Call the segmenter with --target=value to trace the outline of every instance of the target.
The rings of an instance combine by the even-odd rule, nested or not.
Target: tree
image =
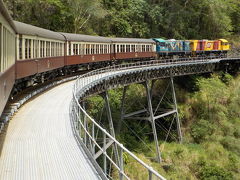
[[[93,20],[95,21],[104,17],[107,13],[107,11],[103,9],[102,5],[99,0],[68,0],[68,2],[70,6],[71,11],[70,12],[73,18],[74,30],[73,32],[75,33],[79,33],[84,31],[84,28],[88,27],[88,28],[92,25],[88,23],[90,22],[88,21]]]

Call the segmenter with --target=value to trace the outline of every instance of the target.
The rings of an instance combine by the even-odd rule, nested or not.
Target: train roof
[[[7,9],[5,5],[2,0],[0,0],[0,12],[4,17],[13,29],[15,32],[16,30],[16,28],[14,23],[10,15],[9,14]]]
[[[106,43],[110,43],[111,41],[111,39],[104,37],[99,36],[87,35],[80,34],[66,33],[60,33],[65,36],[68,41],[74,41],[89,42],[95,42]]]
[[[223,42],[227,43],[229,42],[225,39],[218,39]]]
[[[134,38],[111,38],[111,41],[117,43],[155,43],[152,39],[148,39]]]
[[[65,40],[64,36],[63,36],[59,33],[53,31],[38,27],[24,23],[16,21],[14,21],[17,31],[18,34],[34,36],[37,36],[50,39],[61,40]]]
[[[75,41],[92,42],[99,42],[112,43],[110,42],[119,43],[153,43],[155,42],[151,39],[147,39],[133,38],[116,38],[106,37],[98,36],[86,35],[80,34],[64,33],[60,33],[63,34],[66,38],[67,40],[71,41]]]
[[[165,42],[166,40],[159,38],[153,38],[154,41],[159,42]]]

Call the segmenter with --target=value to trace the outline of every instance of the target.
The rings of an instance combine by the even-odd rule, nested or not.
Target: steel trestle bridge
[[[180,123],[178,116],[177,104],[173,81],[173,77],[193,74],[208,73],[221,70],[233,70],[239,67],[239,58],[192,58],[188,59],[179,59],[147,61],[108,67],[96,70],[80,76],[74,85],[72,106],[71,109],[71,116],[74,132],[77,140],[83,144],[90,157],[95,161],[101,156],[103,160],[103,166],[96,168],[102,172],[108,179],[109,175],[108,167],[110,163],[118,172],[120,179],[130,179],[124,169],[124,164],[123,153],[126,153],[134,159],[146,169],[148,175],[148,179],[165,179],[163,177],[125,148],[116,140],[108,94],[108,90],[120,87],[124,87],[122,100],[121,117],[121,121],[125,118],[148,111],[149,116],[139,118],[147,120],[151,123],[156,147],[156,160],[161,163],[161,154],[159,148],[158,139],[155,124],[155,120],[165,116],[174,115],[176,120],[178,137],[179,142],[182,143],[182,137]],[[170,84],[172,92],[173,106],[172,110],[159,115],[155,115],[152,105],[151,93],[155,80],[162,78],[170,78]],[[147,110],[141,110],[128,114],[124,114],[124,102],[128,84],[139,83],[143,84],[146,90],[148,105]],[[107,115],[110,127],[108,132],[104,129],[92,118],[86,113],[85,104],[84,99],[95,94],[101,94],[101,95],[105,101]],[[101,138],[102,142],[97,141],[96,132],[97,130],[101,131]],[[112,147],[114,154],[113,159],[106,149]]]

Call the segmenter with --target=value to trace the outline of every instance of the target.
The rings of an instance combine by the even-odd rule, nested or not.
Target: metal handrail
[[[88,128],[86,128],[85,120],[88,119],[92,125],[93,129],[97,128],[103,133],[104,137],[104,141],[106,144],[106,138],[111,139],[114,143],[120,150],[121,153],[126,152],[128,154],[140,164],[148,170],[149,175],[149,179],[151,180],[153,175],[159,179],[165,180],[165,178],[141,160],[135,155],[126,148],[112,136],[103,128],[91,117],[88,114],[82,106],[80,105],[78,97],[78,93],[85,88],[91,83],[93,83],[93,77],[97,75],[100,76],[97,78],[103,78],[103,74],[108,72],[121,70],[121,71],[135,68],[141,68],[151,66],[165,65],[174,64],[180,64],[205,62],[214,59],[220,59],[215,57],[210,57],[206,58],[193,58],[173,59],[159,60],[147,61],[143,61],[132,63],[123,64],[101,68],[79,76],[74,85],[73,92],[73,103],[74,107],[72,111],[72,119],[74,119],[74,123],[80,125],[81,131],[83,130],[85,134],[83,138],[86,144],[86,138],[87,136],[94,145],[92,149],[90,149],[91,153],[95,151],[95,145],[101,150],[104,155],[105,159],[107,158],[116,168],[120,175],[120,179],[125,178],[129,179],[127,175],[124,171],[123,164],[123,158],[122,154],[120,154],[121,159],[120,160],[122,163],[118,164],[114,163],[112,159],[106,154],[106,149],[101,147],[96,141],[94,137],[94,133],[88,132]],[[81,119],[81,114],[85,115],[84,116],[84,124]],[[75,133],[81,138],[81,132]],[[82,82],[83,84],[79,90],[79,88]],[[77,128],[74,129],[77,131]],[[92,155],[94,156],[94,152]]]

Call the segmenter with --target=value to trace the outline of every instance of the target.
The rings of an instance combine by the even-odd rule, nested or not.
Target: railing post
[[[94,157],[95,153],[95,126],[93,122],[92,127],[92,143],[93,141],[92,146],[92,154]]]
[[[123,153],[122,144],[120,147],[120,152],[119,156],[120,160],[119,169],[120,167],[119,178],[121,180],[123,180],[124,166],[123,157]]]
[[[149,180],[152,180],[152,172],[149,168],[148,173],[149,171]]]
[[[82,127],[81,122],[82,122],[81,119],[81,109],[79,106],[79,110],[78,115],[79,115],[78,122],[78,126],[79,126],[78,130],[80,138],[82,138],[81,135],[82,137],[81,132]]]
[[[84,143],[87,147],[87,132],[86,134],[87,128],[87,119],[85,113],[84,114],[84,118],[83,116],[84,120],[83,118],[84,122],[84,130],[85,128],[84,133]],[[85,111],[85,104],[83,101],[83,108]]]
[[[103,156],[104,170],[105,176],[107,173],[107,167],[106,154],[106,134],[104,131],[103,134],[104,132],[103,137]]]

